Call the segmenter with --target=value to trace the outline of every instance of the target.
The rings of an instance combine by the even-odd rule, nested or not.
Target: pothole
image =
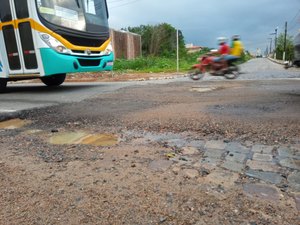
[[[194,86],[196,87],[192,87],[190,90],[190,91],[197,92],[207,92],[212,91],[217,89],[217,87],[213,87],[201,86]]]
[[[119,142],[118,136],[113,134],[89,134],[85,132],[81,131],[77,132],[70,132],[58,133],[53,136],[49,139],[50,144],[61,145],[68,144],[66,145],[77,144],[89,145],[98,146],[104,146],[102,147],[108,146],[112,146],[118,144]]]
[[[27,120],[22,120],[18,118],[17,119],[13,119],[1,122],[0,123],[0,129],[17,129],[22,127],[31,123],[31,121]]]

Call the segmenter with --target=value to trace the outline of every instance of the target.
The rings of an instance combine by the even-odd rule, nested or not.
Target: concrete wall
[[[115,30],[111,29],[112,45],[114,50],[115,58],[118,59],[122,58],[127,59],[133,59],[142,55],[141,48],[141,37],[140,35],[128,32],[120,31]]]

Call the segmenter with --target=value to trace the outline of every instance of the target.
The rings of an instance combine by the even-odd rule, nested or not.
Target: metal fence
[[[133,59],[137,57],[141,56],[142,52],[141,47],[141,36],[137,34],[124,31],[119,31],[111,29],[112,45],[114,50],[115,58],[118,59]]]

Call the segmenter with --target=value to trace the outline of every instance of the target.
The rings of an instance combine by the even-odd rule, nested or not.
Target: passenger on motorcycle
[[[224,57],[226,61],[231,60],[236,60],[240,58],[243,52],[244,48],[242,42],[240,40],[240,36],[238,35],[234,35],[232,38],[232,43],[231,47],[230,54]]]

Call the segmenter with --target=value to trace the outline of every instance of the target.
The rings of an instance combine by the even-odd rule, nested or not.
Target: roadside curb
[[[269,60],[275,63],[279,64],[284,65],[284,61],[283,60],[279,60],[268,57],[267,57]]]

